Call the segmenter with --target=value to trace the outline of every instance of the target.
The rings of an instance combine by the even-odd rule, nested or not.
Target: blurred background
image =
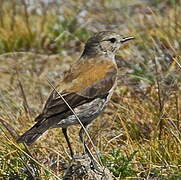
[[[106,30],[112,30],[124,36],[134,36],[135,40],[124,45],[115,57],[119,68],[119,82],[112,99],[107,109],[93,124],[89,129],[90,135],[99,152],[103,164],[112,172],[115,179],[135,178],[140,179],[181,179],[181,162],[180,104],[181,60],[181,0],[175,0],[69,0],[0,0],[0,138],[0,179],[32,179],[36,177],[40,179],[60,179],[70,157],[67,146],[60,129],[51,130],[31,147],[16,144],[15,139],[32,125],[37,114],[41,112],[43,104],[51,91],[51,87],[47,80],[48,78],[55,86],[57,81],[61,78],[64,72],[68,70],[71,64],[79,58],[87,39],[95,32]],[[70,135],[72,139],[74,150],[77,154],[83,151],[77,135],[77,127],[70,129]],[[93,150],[91,143],[87,140],[88,147]]]

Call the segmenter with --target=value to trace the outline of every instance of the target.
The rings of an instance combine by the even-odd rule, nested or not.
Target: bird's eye
[[[112,38],[108,39],[111,43],[114,43],[116,40],[116,38]]]

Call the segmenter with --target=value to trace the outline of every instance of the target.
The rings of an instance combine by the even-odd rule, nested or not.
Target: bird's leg
[[[84,125],[84,128],[83,128],[82,126],[79,133],[79,137],[81,141],[83,144],[85,150],[85,154],[86,152],[91,160],[91,167],[93,170],[97,170],[101,175],[102,173],[102,172],[98,167],[96,164],[97,164],[95,160],[94,159],[94,158],[86,144],[84,140],[84,136],[85,130],[83,129],[86,128],[87,126],[88,125]]]
[[[62,128],[62,131],[66,140],[67,144],[69,148],[72,159],[74,158],[74,154],[72,149],[71,146],[68,135],[67,134],[67,128]]]
[[[92,159],[91,153],[90,152],[84,140],[84,130],[85,127],[86,129],[87,125],[84,125],[84,128],[82,126],[79,133],[80,142],[81,141],[82,142],[86,153],[88,154],[91,159]]]

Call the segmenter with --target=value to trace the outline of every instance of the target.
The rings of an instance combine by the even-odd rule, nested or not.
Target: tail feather
[[[38,124],[39,123],[35,124],[32,128],[27,131],[21,136],[17,139],[18,144],[19,143],[24,142],[28,145],[30,145],[34,142],[46,131],[47,131],[47,129],[44,125],[44,128],[42,125],[38,125]]]

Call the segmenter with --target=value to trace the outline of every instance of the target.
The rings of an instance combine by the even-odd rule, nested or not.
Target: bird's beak
[[[121,39],[120,42],[121,43],[123,43],[130,40],[135,39],[134,37],[125,37]]]

